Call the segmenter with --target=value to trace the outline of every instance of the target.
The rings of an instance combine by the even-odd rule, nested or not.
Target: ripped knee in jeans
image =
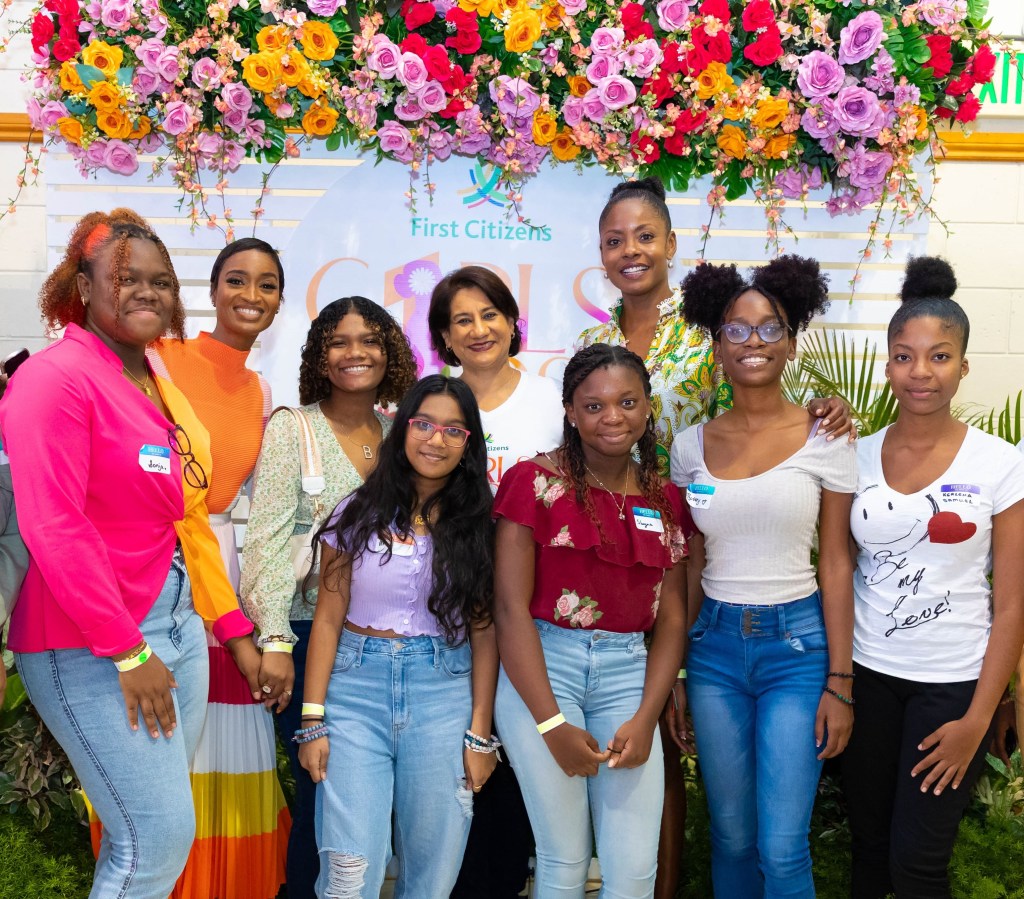
[[[464,778],[460,778],[457,783],[456,797],[465,818],[472,818],[474,809],[474,795],[472,790],[466,786],[466,782]]]
[[[367,869],[367,861],[364,857],[347,853],[330,851],[326,853],[328,880],[326,890],[324,894],[325,899],[361,899],[365,876]]]

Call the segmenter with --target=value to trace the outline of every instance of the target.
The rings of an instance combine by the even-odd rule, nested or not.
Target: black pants
[[[984,761],[987,739],[983,739],[958,789],[947,786],[939,796],[919,790],[925,772],[912,779],[910,771],[926,754],[917,748],[920,741],[947,722],[961,718],[970,706],[977,682],[919,683],[879,673],[854,663],[856,711],[852,737],[842,757],[843,782],[852,832],[852,899],[881,899],[893,892],[898,899],[948,899],[951,895],[947,871],[959,824]]]

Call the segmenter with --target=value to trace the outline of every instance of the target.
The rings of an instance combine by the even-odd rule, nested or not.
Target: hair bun
[[[904,280],[900,290],[900,300],[905,303],[925,299],[951,299],[957,290],[958,284],[953,268],[945,259],[935,256],[919,256],[909,258],[906,266]]]
[[[701,263],[686,275],[682,283],[683,297],[683,314],[686,321],[701,327],[710,333],[716,331],[726,304],[744,289],[745,283],[734,265],[719,265],[708,263]]]
[[[615,186],[609,196],[609,202],[620,194],[628,191],[635,192],[646,192],[651,194],[664,204],[666,197],[666,191],[662,180],[655,176],[649,176],[641,179],[626,181]]]

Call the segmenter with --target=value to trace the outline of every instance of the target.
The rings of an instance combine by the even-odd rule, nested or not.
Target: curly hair
[[[599,217],[599,231],[603,225],[612,208],[619,203],[628,200],[639,200],[652,208],[663,222],[668,232],[672,231],[671,217],[666,201],[666,192],[662,181],[657,176],[650,176],[642,179],[627,181],[619,184],[612,190],[606,203]]]
[[[278,289],[283,302],[285,285],[285,275],[282,263],[278,251],[264,240],[253,237],[246,237],[231,242],[222,249],[216,258],[211,269],[210,280],[210,296],[214,296],[221,272],[228,259],[240,253],[250,251],[256,251],[270,257],[276,265],[279,280]]]
[[[97,211],[89,213],[79,220],[71,234],[63,257],[43,283],[39,296],[39,307],[48,332],[52,334],[72,323],[83,327],[86,320],[86,309],[78,288],[77,275],[84,272],[91,280],[99,276],[94,270],[95,260],[104,247],[113,242],[117,244],[109,273],[113,286],[115,320],[120,315],[120,277],[129,259],[131,239],[146,240],[154,243],[171,275],[173,306],[168,333],[179,339],[184,339],[185,310],[180,295],[180,285],[166,246],[145,220],[131,209],[118,208],[108,213]]]
[[[684,318],[716,337],[727,314],[738,297],[750,289],[765,296],[779,320],[787,325],[791,335],[795,335],[828,307],[828,276],[821,272],[818,261],[788,253],[754,269],[750,281],[744,281],[733,265],[702,264],[687,274],[682,283],[684,298]]]
[[[944,329],[957,332],[959,336],[962,354],[966,354],[970,331],[969,319],[961,306],[952,298],[958,286],[954,270],[948,262],[940,257],[923,256],[909,258],[905,270],[905,276],[900,292],[901,305],[890,320],[887,333],[887,343],[891,346],[910,320],[925,317],[934,317],[940,321]]]
[[[442,332],[451,328],[451,306],[456,294],[461,290],[474,288],[480,291],[500,313],[514,322],[509,356],[515,356],[520,351],[523,339],[519,319],[519,309],[513,294],[497,274],[482,266],[466,266],[447,274],[432,291],[428,314],[428,326],[432,348],[447,365],[461,366],[460,360],[446,344]]]
[[[459,641],[464,624],[489,624],[493,608],[493,569],[494,529],[491,517],[492,497],[487,477],[486,443],[476,401],[469,387],[459,380],[436,374],[427,376],[413,385],[399,404],[392,429],[381,445],[375,469],[354,493],[335,523],[328,519],[313,542],[317,546],[325,533],[332,533],[343,552],[324,572],[324,577],[336,578],[367,550],[374,537],[384,548],[384,559],[391,560],[394,532],[406,537],[413,532],[412,519],[417,500],[424,500],[420,512],[427,521],[433,544],[431,592],[427,602],[428,611],[435,616],[448,644]],[[460,463],[455,467],[440,490],[429,497],[417,497],[414,485],[414,471],[405,451],[408,424],[427,396],[448,395],[456,401],[470,434]]]
[[[623,347],[597,343],[580,350],[568,362],[563,375],[562,401],[564,406],[571,406],[577,389],[594,371],[615,367],[622,367],[633,371],[640,380],[645,397],[649,400],[652,393],[650,377],[640,357]],[[583,443],[577,428],[572,427],[566,414],[563,420],[563,441],[557,451],[562,463],[562,471],[578,503],[597,526],[603,541],[605,534],[594,505],[590,488],[586,482],[586,465]],[[640,457],[638,483],[641,494],[652,508],[660,512],[667,526],[673,522],[671,510],[665,500],[657,463],[657,445],[653,415],[649,415],[644,433],[637,443]]]
[[[331,392],[331,383],[326,374],[326,362],[329,343],[336,327],[343,317],[351,312],[362,317],[367,326],[381,341],[386,360],[386,374],[377,389],[376,402],[384,406],[400,401],[417,378],[416,362],[408,340],[393,317],[379,305],[364,297],[352,296],[338,299],[325,306],[311,324],[301,355],[299,390],[301,404],[308,405],[328,398]]]

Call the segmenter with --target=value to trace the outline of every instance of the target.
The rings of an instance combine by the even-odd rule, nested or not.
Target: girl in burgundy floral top
[[[675,679],[683,649],[685,539],[693,527],[676,488],[658,478],[649,378],[640,358],[624,348],[598,344],[579,351],[568,364],[563,380],[564,438],[558,450],[515,465],[502,480],[494,505],[498,524],[495,583],[495,619],[502,662],[495,715],[523,793],[537,840],[537,895],[558,891],[582,897],[591,855],[591,832],[595,833],[606,891],[615,896],[648,897],[653,893],[663,787],[661,746],[652,742],[659,715]],[[643,632],[655,628],[648,659]]]

